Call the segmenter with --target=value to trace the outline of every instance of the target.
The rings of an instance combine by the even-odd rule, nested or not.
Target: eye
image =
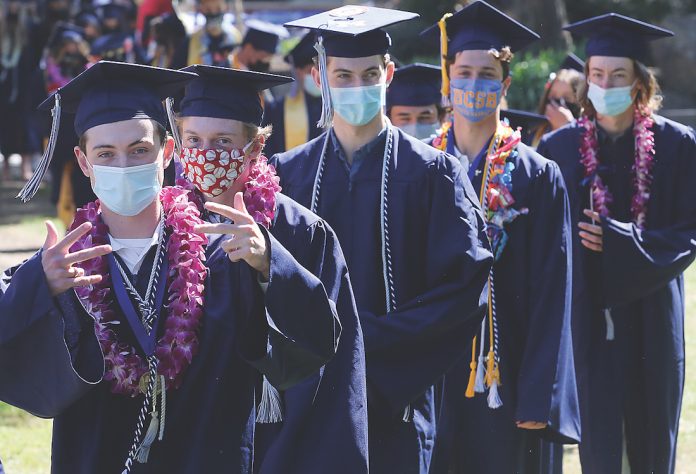
[[[134,155],[135,154],[145,154],[149,152],[149,149],[144,147],[139,147],[133,150]]]
[[[113,153],[108,151],[103,151],[105,152],[102,152],[97,155],[99,159],[107,160],[113,157]]]
[[[198,137],[193,136],[189,136],[185,138],[186,143],[189,144],[197,144],[199,140]]]
[[[351,76],[347,73],[339,73],[337,77],[340,79],[349,79],[350,77]]]

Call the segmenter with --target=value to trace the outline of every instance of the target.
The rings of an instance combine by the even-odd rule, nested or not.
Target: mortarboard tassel
[[[257,423],[277,423],[283,421],[283,413],[281,396],[278,391],[268,380],[264,375],[261,401],[258,408],[256,420]]]
[[[606,327],[606,341],[613,341],[615,338],[615,334],[613,318],[612,319],[611,309],[605,307],[604,312]]]
[[[321,83],[322,107],[322,113],[317,125],[320,128],[325,129],[331,127],[333,120],[333,109],[330,89],[327,68],[327,57],[325,48],[323,44],[323,38],[320,34],[314,47],[318,54],[318,65]]]
[[[52,109],[52,125],[47,147],[34,173],[30,179],[21,190],[16,197],[26,203],[36,194],[47,171],[51,162],[57,141],[60,123],[61,111],[61,101],[60,92],[55,92],[54,97],[55,103]]]
[[[470,365],[470,371],[468,383],[465,393],[465,398],[473,398],[475,394],[475,385],[477,370],[476,348],[477,344],[477,336],[474,336],[472,343],[472,355]]]
[[[441,69],[442,83],[441,90],[442,100],[442,104],[445,108],[450,106],[450,89],[449,76],[447,68],[448,44],[448,38],[446,22],[448,18],[452,16],[452,13],[445,13],[438,22],[438,26],[440,31]]]
[[[169,97],[165,100],[166,111],[169,123],[175,143],[177,151],[180,153],[182,149],[182,143],[178,128],[176,122],[176,118],[174,113],[173,102],[173,98]]]

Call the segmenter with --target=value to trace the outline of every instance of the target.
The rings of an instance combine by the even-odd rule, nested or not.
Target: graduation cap
[[[254,19],[246,21],[247,30],[243,39],[242,44],[250,43],[255,49],[265,51],[271,54],[275,54],[280,39],[288,37],[288,33],[286,29],[279,25]]]
[[[49,47],[55,47],[69,41],[80,43],[80,42],[84,41],[84,29],[74,24],[61,21],[55,24],[48,42]]]
[[[56,143],[61,112],[64,111],[75,115],[74,123],[76,134],[80,136],[95,126],[133,119],[148,118],[166,126],[166,117],[161,101],[174,94],[196,76],[190,73],[134,64],[100,61],[57,90],[39,105],[39,110],[51,110],[53,117],[52,127],[47,148],[33,176],[20,192],[17,197],[26,202],[37,192],[42,179],[49,166]]]
[[[546,116],[540,114],[514,109],[506,109],[500,111],[501,119],[506,119],[513,129],[520,127],[524,130],[530,130],[535,128],[540,125],[548,123]]]
[[[565,58],[558,69],[560,70],[564,69],[575,70],[579,72],[584,73],[585,66],[585,62],[580,59],[579,57],[572,53],[569,53]]]
[[[499,10],[482,0],[478,0],[468,5],[454,14],[447,13],[434,25],[421,32],[421,36],[433,42],[439,39],[441,52],[442,80],[442,88],[441,93],[444,98],[449,98],[449,77],[446,65],[447,58],[456,53],[468,50],[488,50],[493,49],[500,50],[505,47],[509,47],[512,52],[517,52],[540,38],[538,34]]]
[[[181,117],[193,116],[218,118],[235,120],[260,126],[263,118],[263,106],[261,98],[261,92],[272,87],[294,81],[291,77],[251,71],[203,65],[192,65],[181,70],[194,73],[198,76],[188,84],[179,104],[179,113]]]
[[[674,35],[672,31],[616,13],[610,13],[581,21],[565,26],[564,29],[574,34],[588,39],[586,46],[586,57],[599,56],[626,57],[639,60],[644,59],[647,52],[648,42],[666,37],[670,37]]]
[[[332,10],[301,19],[286,23],[286,27],[296,27],[314,30],[317,35],[315,48],[318,54],[318,62],[320,75],[323,104],[322,114],[318,123],[319,127],[325,128],[331,125],[333,117],[333,110],[326,68],[327,56],[353,58],[367,57],[386,54],[391,44],[391,38],[382,28],[416,18],[419,14],[403,11],[357,5],[347,5]]]
[[[425,106],[440,103],[441,71],[439,67],[427,64],[419,63],[415,63],[396,69],[393,79],[387,90],[387,109],[395,105],[416,106]]]
[[[302,36],[302,37],[295,47],[284,57],[285,61],[297,68],[300,68],[309,65],[313,63],[313,58],[317,56],[317,51],[313,48],[316,41],[316,37],[314,32],[311,31]]]

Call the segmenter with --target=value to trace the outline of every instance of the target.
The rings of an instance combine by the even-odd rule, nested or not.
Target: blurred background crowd
[[[294,75],[297,80],[294,85],[276,88],[266,97],[268,115],[273,113],[272,104],[299,87],[308,98],[318,93],[306,79],[312,62],[288,54],[298,45],[303,32],[286,30],[278,25],[351,2],[328,0],[297,0],[275,1],[233,0],[3,0],[0,4],[0,162],[2,179],[28,179],[50,132],[51,116],[35,108],[51,93],[100,59],[178,68],[197,63]],[[696,126],[696,83],[689,78],[696,76],[696,30],[690,26],[696,21],[696,0],[586,0],[580,3],[566,0],[492,0],[494,5],[508,12],[543,35],[540,44],[515,59],[512,68],[513,85],[507,107],[546,116],[522,123],[533,138],[567,123],[578,113],[574,92],[583,80],[581,63],[568,59],[568,54],[583,49],[560,27],[568,22],[609,11],[624,13],[669,28],[677,33],[673,41],[655,43],[651,63],[657,66],[665,97],[663,115]],[[437,51],[420,41],[417,33],[440,18],[442,12],[455,10],[467,2],[448,0],[375,0],[371,5],[419,12],[422,18],[391,29],[394,59],[399,66],[415,62],[438,64]],[[62,145],[51,164],[51,198],[63,220],[70,221],[74,208],[94,199],[89,184],[74,163],[72,146]],[[75,143],[71,116],[61,119],[59,144]]]

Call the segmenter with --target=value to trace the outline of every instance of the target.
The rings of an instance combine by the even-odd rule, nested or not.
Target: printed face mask
[[[452,106],[456,113],[473,122],[478,122],[492,114],[497,108],[500,102],[502,95],[502,82],[490,79],[455,79],[451,81],[451,100]]]

